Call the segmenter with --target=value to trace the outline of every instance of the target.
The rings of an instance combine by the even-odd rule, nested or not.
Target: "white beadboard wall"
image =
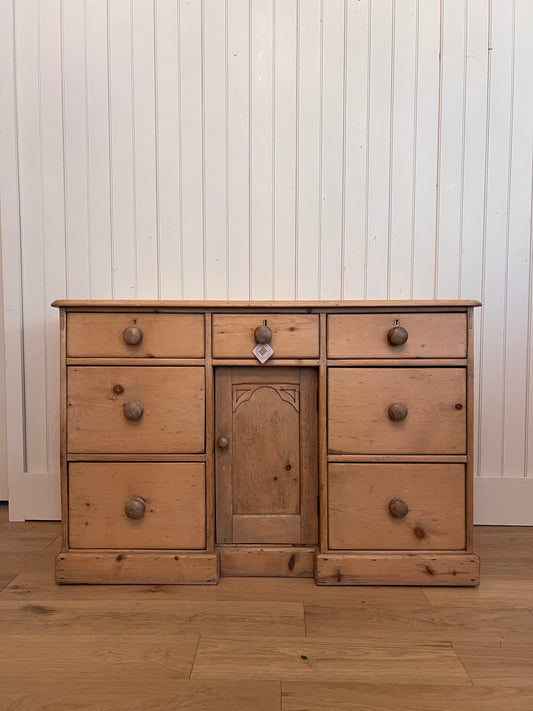
[[[476,311],[477,378],[476,383],[476,522],[533,525],[533,435],[531,246],[533,115],[533,2],[527,0],[14,0],[1,3],[2,63],[2,237],[4,272],[10,494],[12,518],[53,518],[58,512],[58,317],[49,305],[54,298],[275,299],[473,298],[483,300],[484,308]]]

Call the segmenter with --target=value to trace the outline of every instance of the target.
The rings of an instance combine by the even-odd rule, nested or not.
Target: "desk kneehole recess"
[[[216,584],[221,576],[314,577],[318,585],[476,585],[479,581],[479,558],[472,552],[473,309],[480,304],[471,301],[251,302],[107,301],[57,301],[61,326],[61,469],[63,544],[56,561],[56,581],[68,583]]]

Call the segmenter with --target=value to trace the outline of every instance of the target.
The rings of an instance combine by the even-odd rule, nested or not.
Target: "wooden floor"
[[[218,586],[55,586],[52,563],[59,548],[59,526],[56,522],[8,523],[6,506],[0,509],[0,710],[109,711],[193,710],[228,711],[445,711],[531,711],[533,707],[533,528],[476,528],[476,550],[482,557],[482,582],[480,588],[321,588],[311,580],[223,578]]]

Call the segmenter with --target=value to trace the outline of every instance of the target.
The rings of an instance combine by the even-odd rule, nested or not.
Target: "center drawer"
[[[69,471],[69,546],[73,548],[201,549],[205,547],[205,475],[203,463],[94,463],[70,463]]]
[[[374,368],[328,368],[328,447],[331,454],[466,454],[466,372],[465,368],[441,368],[378,367]]]
[[[252,350],[257,344],[254,335],[255,331],[258,327],[266,325],[272,334],[270,345],[274,352],[271,359],[284,359],[319,358],[319,338],[318,315],[314,314],[264,314],[213,314],[212,319],[212,346],[214,358],[226,358],[255,360]]]
[[[67,450],[71,453],[198,453],[204,452],[205,405],[204,401],[205,379],[203,367],[105,366],[71,367],[67,371]]]

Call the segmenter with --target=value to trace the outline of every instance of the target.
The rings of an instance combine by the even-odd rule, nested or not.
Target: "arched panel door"
[[[276,544],[317,544],[317,388],[316,371],[311,368],[272,368],[268,370],[250,368],[221,368],[216,370],[216,465],[217,543]]]

